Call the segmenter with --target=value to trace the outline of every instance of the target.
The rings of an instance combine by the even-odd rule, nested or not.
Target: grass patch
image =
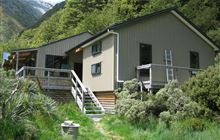
[[[65,119],[72,120],[76,123],[79,123],[80,125],[80,130],[78,139],[81,140],[92,140],[97,139],[99,140],[106,139],[104,135],[95,128],[95,125],[93,121],[84,114],[80,112],[80,111],[76,105],[75,103],[68,103],[70,104],[66,104],[58,105],[58,114],[55,116],[51,117],[47,117],[38,115],[34,118],[33,117],[33,121],[37,127],[40,132],[38,132],[39,134],[39,139],[44,140],[54,140],[54,139],[58,140],[62,140],[64,139],[61,135],[61,130],[60,125]]]
[[[219,140],[220,134],[220,127],[217,123],[204,120],[202,120],[205,126],[205,130],[194,130],[187,124],[191,121],[188,120],[175,122],[171,124],[170,128],[167,128],[165,124],[157,120],[152,118],[149,122],[140,124],[133,124],[126,120],[125,118],[116,116],[106,116],[101,122],[102,124],[107,130],[117,134],[127,140]]]
[[[86,140],[102,139],[106,139],[106,137],[99,132],[95,127],[95,125],[93,121],[84,114],[80,112],[77,106],[73,103],[72,104],[68,104],[60,105],[59,108],[60,114],[64,119],[67,118],[70,120],[74,120],[73,121],[80,124],[80,134],[79,139]]]

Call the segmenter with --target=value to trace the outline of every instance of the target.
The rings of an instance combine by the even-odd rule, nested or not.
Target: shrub
[[[141,99],[140,97],[141,93],[138,92],[139,86],[138,81],[137,79],[133,79],[129,81],[125,81],[123,84],[123,86],[122,90],[119,90],[115,92],[116,95],[119,100],[122,99],[130,99],[128,98],[132,99],[130,98],[137,99]]]
[[[131,121],[136,122],[142,121],[146,119],[146,110],[147,106],[146,102],[142,102],[141,99],[141,95],[142,95],[139,91],[138,93],[139,86],[138,81],[135,79],[132,80],[124,82],[122,90],[116,92],[116,95],[118,99],[116,103],[116,113],[120,115],[121,116],[126,116],[127,119]]]
[[[40,114],[48,116],[48,117],[53,116],[56,112],[56,106],[55,101],[54,101],[48,97],[42,94],[37,84],[34,82],[28,79],[15,79],[13,71],[7,72],[0,70],[0,77],[4,80],[0,80],[0,110],[1,108],[0,115],[0,124],[7,124],[0,127],[1,136],[6,138],[7,139],[32,139],[36,136],[37,129],[31,121],[31,117],[32,119],[36,114],[40,113]],[[15,126],[11,127],[12,124],[18,124],[19,128]],[[15,128],[12,130],[7,129],[7,127],[11,128]]]
[[[165,123],[167,126],[168,127],[169,127],[171,120],[172,122],[173,117],[170,113],[169,111],[164,111],[162,112],[161,112],[159,116],[161,121]]]
[[[202,106],[204,106],[208,108],[213,111],[220,111],[220,69],[220,65],[215,64],[217,65],[214,66],[210,66],[208,69],[198,73],[197,75],[193,77],[182,86],[183,91],[187,93],[191,98],[194,101],[198,103]]]
[[[157,100],[158,104],[160,104],[170,111],[171,114],[174,114],[178,111],[182,111],[183,109],[183,107],[186,103],[190,102],[190,98],[186,96],[186,94],[180,89],[177,81],[173,81],[165,85],[165,87],[158,91],[155,96],[157,97],[155,99]]]
[[[189,96],[180,89],[177,81],[173,81],[165,85],[165,87],[156,93],[156,102],[165,108],[164,111],[166,112],[161,112],[160,116],[162,121],[165,121],[165,123],[169,123],[167,122],[173,120],[179,120],[194,117],[209,117],[210,111],[210,110],[206,108],[191,100]]]
[[[136,123],[141,122],[146,122],[152,116],[159,117],[161,121],[164,121],[169,127],[169,123],[174,120],[182,120],[188,118],[197,117],[201,118],[210,116],[211,112],[209,109],[204,107],[200,105],[196,102],[192,101],[190,97],[179,88],[179,85],[177,81],[173,81],[168,83],[165,87],[160,90],[154,95],[149,94],[145,93],[139,93],[138,90],[138,81],[136,80],[132,80],[130,81],[126,81],[121,91],[116,93],[118,99],[116,103],[116,113],[120,115],[120,116],[124,116],[129,120]],[[140,98],[141,96],[139,95],[144,95],[144,98]],[[143,99],[145,100],[140,100]]]

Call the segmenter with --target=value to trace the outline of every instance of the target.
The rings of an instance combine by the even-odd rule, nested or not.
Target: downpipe
[[[117,41],[116,46],[117,44],[116,51],[116,64],[117,62],[116,66],[117,65],[116,71],[117,75],[116,73],[116,79],[117,83],[123,83],[124,81],[119,79],[119,40],[120,36],[119,33],[111,31],[108,29],[108,32],[113,34],[117,36]]]

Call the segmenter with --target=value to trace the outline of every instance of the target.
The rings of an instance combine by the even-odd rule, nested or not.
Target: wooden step
[[[101,110],[101,107],[93,106],[85,106],[86,110],[96,109],[97,110]]]
[[[86,110],[86,114],[101,114],[104,113],[100,110]]]

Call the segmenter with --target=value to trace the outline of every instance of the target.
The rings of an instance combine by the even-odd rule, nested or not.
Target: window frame
[[[91,74],[94,76],[101,75],[102,69],[101,62],[93,64],[91,66]],[[95,72],[93,72],[93,67],[95,67]],[[99,72],[98,70],[98,65],[100,68]]]
[[[91,52],[94,57],[96,55],[102,53],[102,41],[100,41],[95,43],[94,43],[91,48]]]

